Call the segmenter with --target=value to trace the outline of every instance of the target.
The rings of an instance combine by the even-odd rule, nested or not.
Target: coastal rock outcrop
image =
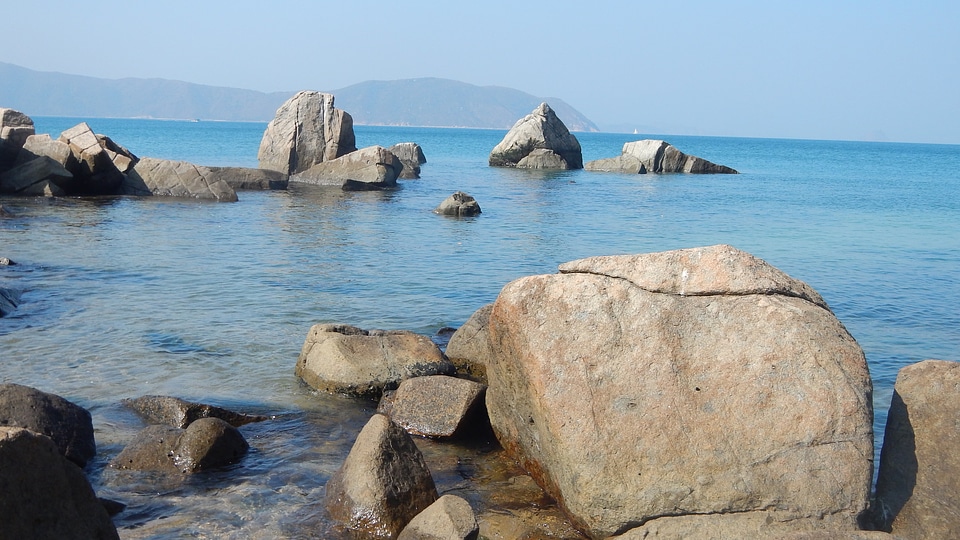
[[[50,197],[66,195],[66,191],[60,186],[72,184],[74,176],[58,162],[51,158],[43,156],[36,159],[22,163],[0,174],[0,193],[4,193],[25,196],[43,196]]]
[[[582,153],[579,141],[571,134],[563,123],[546,103],[541,103],[532,113],[519,120],[494,148],[489,157],[489,166],[567,169],[583,169]]]
[[[82,467],[97,454],[91,415],[87,410],[57,395],[48,393],[26,386],[10,383],[0,384],[0,424],[8,426],[24,428],[51,438],[59,450],[66,458]]]
[[[268,417],[257,415],[250,415],[239,413],[211,405],[187,401],[176,397],[150,395],[132,399],[123,400],[123,403],[132,409],[142,418],[149,423],[166,425],[179,428],[186,428],[195,421],[202,418],[218,418],[236,427],[250,423],[264,421]]]
[[[434,342],[425,336],[402,330],[387,331],[379,330],[365,330],[352,326],[340,324],[316,324],[310,330],[298,358],[295,374],[312,387],[322,391],[379,399],[384,389],[395,389],[402,380],[422,376],[452,373],[453,367]]]
[[[421,170],[420,165],[426,163],[426,158],[419,144],[411,142],[406,142],[393,145],[387,149],[398,158],[404,166],[398,177],[401,179],[419,179]]]
[[[648,527],[699,514],[737,519],[760,516],[764,532],[812,529],[855,530],[870,496],[873,450],[871,380],[862,350],[813,289],[754,256],[727,245],[648,254],[589,258],[560,265],[560,274],[524,277],[504,286],[490,313],[487,408],[495,434],[579,528],[593,538],[603,538],[642,524]]]
[[[0,485],[2,489],[2,502],[0,509],[1,538],[74,539],[87,539],[112,540],[120,537],[104,506],[96,496],[89,482],[81,469],[61,455],[56,443],[46,436],[23,428],[0,425]]]
[[[475,198],[461,191],[457,191],[448,197],[443,201],[434,209],[434,213],[447,216],[462,217],[474,216],[481,213],[481,209]]]
[[[316,164],[343,156],[357,149],[351,115],[334,107],[334,98],[332,94],[309,91],[301,91],[290,98],[278,109],[274,118],[268,125],[262,138],[258,153],[259,167],[291,175],[305,171]]]
[[[8,108],[0,108],[0,174],[13,165],[19,152],[29,136],[35,134],[34,124],[31,118],[22,112]]]
[[[96,135],[85,121],[61,133],[59,141],[68,145],[78,165],[76,170],[71,171],[76,179],[75,188],[77,194],[89,195],[112,194],[117,192],[124,180],[125,174],[136,161],[136,157],[106,137]]]
[[[397,390],[389,396],[385,395],[378,410],[390,417],[392,421],[404,428],[407,432],[416,435],[435,438],[450,438],[461,434],[480,424],[480,419],[485,417],[483,399],[486,386],[473,381],[441,375],[412,378],[402,381]]]
[[[462,498],[455,495],[445,494],[419,514],[406,526],[396,540],[476,540],[479,535],[479,528],[475,514],[469,503]]]
[[[225,202],[234,202],[238,200],[236,192],[221,178],[213,174],[208,168],[181,161],[176,161],[152,158],[143,158],[136,163],[126,176],[122,186],[122,193],[143,196],[147,195],[209,199]]]
[[[960,363],[937,360],[927,360],[902,368],[898,373],[887,421],[878,474],[876,493],[880,527],[904,538],[931,539],[955,536],[960,529],[960,454],[956,451],[960,441]]]
[[[184,429],[163,425],[152,425],[141,430],[110,464],[112,468],[130,470],[188,474],[236,463],[247,453],[249,446],[239,430],[219,418],[199,418]]]
[[[406,432],[382,414],[375,414],[362,429],[344,463],[326,484],[325,506],[332,518],[352,532],[375,538],[396,538],[412,519],[436,501],[438,495],[433,479],[420,451]]]
[[[282,190],[287,188],[289,178],[286,174],[273,170],[242,167],[206,167],[210,171],[207,177],[209,182],[224,182],[236,191],[247,190]]]
[[[456,369],[458,375],[486,384],[486,363],[493,353],[488,338],[488,325],[493,303],[480,307],[451,337],[445,351],[447,357]]]
[[[672,145],[664,141],[649,139],[625,143],[620,156],[591,161],[585,164],[584,169],[592,171],[622,172],[630,174],[663,173],[737,174],[736,170],[722,165],[718,165],[698,157],[685,154]]]
[[[347,191],[359,191],[392,188],[397,186],[396,181],[403,165],[397,157],[381,146],[373,146],[364,148],[334,159],[330,159],[314,165],[308,169],[290,176],[290,182],[320,185],[338,186]]]

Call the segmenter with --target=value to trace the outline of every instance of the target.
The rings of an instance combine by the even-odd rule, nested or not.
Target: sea
[[[412,330],[444,343],[444,329],[458,327],[514,278],[556,272],[560,263],[588,256],[642,253],[725,243],[752,253],[816,289],[864,350],[873,379],[877,455],[898,369],[928,358],[960,360],[960,149],[959,145],[578,133],[585,161],[618,155],[625,141],[661,137],[685,152],[738,169],[738,175],[635,175],[579,171],[546,172],[488,167],[489,151],[504,137],[504,130],[355,126],[357,146],[418,142],[427,157],[419,180],[401,180],[398,190],[348,193],[332,188],[293,185],[286,191],[240,191],[238,203],[158,198],[0,198],[11,217],[0,218],[0,255],[19,264],[0,268],[0,286],[22,291],[19,308],[0,321],[0,381],[23,384],[60,395],[92,411],[99,454],[86,471],[99,495],[128,505],[115,519],[122,538],[337,538],[322,509],[324,483],[340,465],[377,404],[313,392],[293,375],[297,356],[312,324],[338,322],[368,328]],[[106,466],[144,425],[120,400],[144,395],[170,395],[274,418],[241,428],[252,449],[242,462],[223,470],[177,479],[119,472]],[[265,123],[34,117],[37,132],[54,135],[82,121],[140,156],[183,160],[202,165],[255,167]],[[501,502],[496,495],[521,475],[492,441],[446,444],[418,440],[441,490],[465,496],[478,511],[504,515],[523,511],[515,504]],[[474,195],[483,212],[478,217],[455,219],[431,211],[455,190]]]

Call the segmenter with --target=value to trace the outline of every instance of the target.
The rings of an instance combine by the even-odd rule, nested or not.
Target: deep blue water
[[[485,160],[504,131],[357,126],[357,146],[413,141],[421,145],[428,160],[419,180],[402,181],[401,189],[380,193],[350,193],[302,186],[283,192],[241,192],[238,204],[153,199],[53,200],[0,198],[17,217],[0,219],[0,254],[22,263],[0,271],[0,285],[24,290],[18,310],[0,323],[0,378],[63,395],[93,410],[103,465],[141,425],[116,402],[143,394],[167,394],[290,416],[289,424],[250,428],[261,441],[244,487],[213,482],[221,503],[183,504],[118,487],[107,478],[94,480],[100,491],[142,505],[117,519],[125,538],[210,533],[197,523],[218,519],[227,532],[243,535],[246,516],[283,535],[310,519],[275,509],[278,502],[301,513],[339,463],[369,411],[311,393],[292,376],[296,357],[311,324],[336,321],[365,327],[400,328],[431,334],[445,326],[458,326],[511,280],[524,275],[555,272],[559,263],[587,256],[645,252],[726,243],[752,253],[817,289],[865,351],[875,383],[876,435],[880,441],[897,370],[926,358],[960,359],[960,146],[942,145],[663,136],[681,150],[740,170],[740,175],[626,175],[580,171],[544,172],[489,168]],[[138,155],[183,160],[205,165],[256,166],[256,153],[265,124],[92,119],[88,123]],[[434,215],[430,210],[456,189],[474,195],[484,211],[478,218],[455,220]],[[586,161],[618,154],[623,143],[650,135],[578,133]],[[79,119],[35,118],[37,131],[57,135]],[[278,488],[304,476],[304,469],[316,474],[294,493]],[[321,440],[325,450],[304,450]]]

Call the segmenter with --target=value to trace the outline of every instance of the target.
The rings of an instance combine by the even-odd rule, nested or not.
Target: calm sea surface
[[[549,173],[488,168],[486,158],[504,131],[357,126],[357,146],[415,141],[428,157],[420,178],[389,192],[345,193],[335,189],[293,186],[288,192],[241,192],[238,204],[148,199],[0,199],[16,217],[0,219],[0,254],[21,264],[0,270],[0,286],[22,290],[22,305],[8,318],[0,319],[0,381],[30,385],[75,401],[92,411],[100,456],[88,471],[99,493],[130,505],[116,520],[124,538],[324,536],[330,534],[320,506],[325,481],[339,466],[374,405],[310,392],[293,374],[297,355],[311,324],[339,321],[367,328],[407,329],[433,336],[441,327],[460,325],[514,277],[555,272],[559,263],[586,256],[637,253],[727,243],[756,255],[817,289],[864,349],[875,383],[876,435],[879,444],[897,370],[927,358],[960,359],[960,146],[665,136],[682,151],[739,169],[740,175],[626,175],[577,171]],[[183,483],[123,476],[103,467],[143,425],[118,400],[148,394],[172,395],[279,417],[274,421],[243,427],[252,453],[231,470],[199,476]],[[91,119],[87,123],[140,156],[179,159],[205,165],[254,166],[264,124]],[[480,508],[494,505],[478,482],[494,488],[509,475],[489,460],[490,448],[445,446],[421,441],[442,491],[458,492]],[[475,196],[484,211],[478,218],[457,220],[434,215],[430,210],[457,189]],[[619,154],[622,143],[647,136],[579,133],[585,161]],[[58,134],[79,119],[34,118],[38,133]]]

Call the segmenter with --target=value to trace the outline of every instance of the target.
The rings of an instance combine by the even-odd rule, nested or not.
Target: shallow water
[[[23,290],[20,308],[0,322],[0,379],[55,392],[92,410],[100,455],[89,471],[98,493],[130,505],[116,520],[123,538],[331,536],[320,507],[325,481],[339,465],[375,405],[311,392],[292,375],[298,352],[312,323],[342,322],[368,328],[402,328],[433,335],[444,326],[459,326],[478,308],[494,299],[504,283],[524,275],[555,272],[559,263],[586,256],[645,252],[723,243],[748,251],[817,289],[865,351],[875,383],[876,434],[879,442],[897,370],[925,358],[960,359],[960,146],[688,137],[665,137],[682,150],[739,169],[740,175],[626,175],[573,171],[552,173],[488,168],[485,159],[503,131],[358,127],[358,146],[418,141],[427,156],[421,179],[404,181],[397,191],[356,193],[300,185],[280,192],[241,192],[239,204],[160,199],[0,199],[15,218],[0,218],[0,254],[21,264],[0,269],[0,286]],[[179,484],[123,476],[103,467],[143,425],[119,400],[146,394],[166,394],[279,418],[242,427],[252,453],[232,470],[198,476]],[[186,160],[201,164],[254,166],[263,124],[92,119],[87,123],[139,155]],[[420,441],[442,489],[464,494],[475,506],[498,512],[495,493],[519,474],[487,445],[446,446]],[[479,217],[456,220],[433,215],[431,209],[456,189],[475,196],[484,211]],[[585,160],[616,155],[623,143],[639,136],[579,133]],[[38,132],[60,133],[77,119],[35,118]]]

